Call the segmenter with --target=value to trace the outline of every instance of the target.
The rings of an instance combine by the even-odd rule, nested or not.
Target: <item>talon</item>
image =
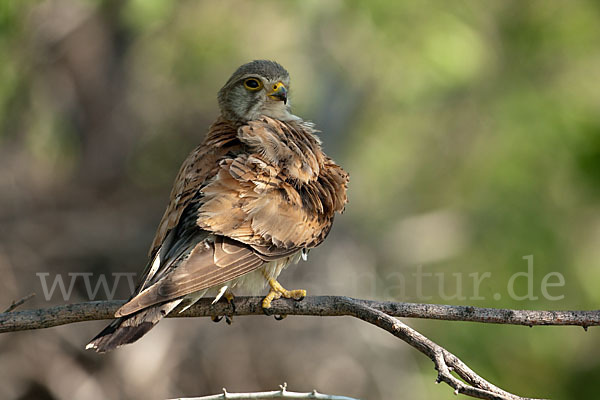
[[[262,307],[262,309],[263,313],[267,316],[272,316],[273,314],[273,313],[270,308],[271,307],[265,308],[267,307]]]
[[[233,318],[236,311],[236,307],[234,302],[234,298],[235,298],[232,292],[228,290],[227,290],[224,295],[228,303],[231,307],[231,313],[230,315],[226,315],[226,321],[229,326],[233,322]]]
[[[273,300],[278,299],[283,295],[281,293],[274,290],[271,290],[263,300],[262,302],[262,306],[263,310],[271,308],[271,304]]]
[[[301,289],[293,290],[288,290],[283,287],[278,281],[273,278],[269,278],[268,280],[271,290],[263,300],[262,305],[263,310],[266,314],[265,310],[270,308],[272,301],[278,299],[282,297],[286,298],[290,298],[299,301],[305,298],[306,294],[306,290]]]

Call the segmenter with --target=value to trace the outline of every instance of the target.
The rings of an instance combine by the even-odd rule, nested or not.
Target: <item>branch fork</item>
[[[461,394],[474,398],[493,400],[536,400],[530,398],[517,396],[501,389],[485,380],[454,355],[396,318],[400,317],[532,326],[537,325],[566,325],[587,327],[600,325],[600,310],[590,311],[550,311],[514,310],[429,304],[372,301],[339,296],[313,296],[299,302],[288,299],[280,299],[273,302],[270,310],[276,315],[350,316],[362,320],[387,331],[416,349],[431,359],[437,371],[436,383],[444,382],[453,389],[455,394]],[[36,310],[12,311],[22,301],[17,301],[8,311],[0,314],[0,333],[45,328],[77,322],[114,318],[114,313],[125,302],[121,301],[99,301],[58,306]],[[244,397],[225,391],[217,397],[202,397],[196,399],[273,399],[277,398],[304,399],[352,399],[347,397],[324,395],[317,392],[303,393],[289,392],[284,383],[278,391],[262,392],[261,397],[249,397],[247,392]],[[173,312],[167,317],[207,317],[231,313],[231,306],[223,301],[212,305],[210,299],[203,299],[182,313]],[[234,315],[263,315],[262,297],[236,297]],[[298,395],[305,397],[292,397]]]

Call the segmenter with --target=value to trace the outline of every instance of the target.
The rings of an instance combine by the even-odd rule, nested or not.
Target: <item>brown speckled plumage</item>
[[[132,299],[117,312],[117,319],[89,344],[98,351],[106,351],[123,344],[132,342],[145,333],[165,315],[189,297],[192,303],[207,290],[217,290],[223,285],[231,289],[249,282],[249,274],[262,267],[264,277],[274,277],[301,252],[319,245],[326,237],[332,225],[335,213],[344,211],[348,174],[323,153],[312,125],[289,113],[289,105],[260,98],[264,103],[260,109],[281,118],[265,115],[245,121],[226,119],[225,115],[242,115],[239,111],[222,109],[222,115],[210,128],[204,142],[193,151],[184,162],[175,181],[168,206],[160,223],[149,253],[150,259],[141,283]],[[284,79],[289,85],[289,77],[278,76],[282,69],[272,71],[271,76],[263,71],[265,86]],[[230,86],[237,91],[235,73],[221,92]],[[252,73],[253,67],[240,68],[243,79]],[[248,104],[258,101],[248,95]],[[245,99],[236,99],[236,106]],[[262,69],[271,67],[258,63]]]

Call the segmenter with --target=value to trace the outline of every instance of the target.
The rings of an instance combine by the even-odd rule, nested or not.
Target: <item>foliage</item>
[[[166,2],[158,0],[67,0],[39,2],[10,0],[0,3],[0,190],[0,268],[8,278],[0,284],[0,302],[7,304],[31,291],[40,291],[37,271],[139,271],[177,168],[217,114],[216,91],[237,65],[255,58],[276,59],[291,72],[294,111],[318,124],[326,150],[351,173],[350,203],[324,247],[315,251],[312,263],[285,272],[288,286],[304,285],[311,293],[514,308],[594,309],[600,301],[600,23],[600,9],[595,1],[396,2],[382,1],[206,1]],[[296,388],[310,388],[362,398],[450,398],[446,389],[432,386],[429,360],[413,361],[409,353],[353,325],[323,320],[257,324],[242,320],[233,328],[180,324],[147,341],[170,356],[152,359],[170,365],[168,378],[151,371],[145,375],[165,381],[145,394],[170,396],[216,392],[223,386],[240,391],[260,390],[286,380]],[[570,328],[521,328],[424,321],[418,328],[500,386],[524,395],[558,398],[593,398],[600,367],[596,332]],[[1,398],[16,398],[131,397],[127,373],[111,368],[126,356],[99,359],[78,350],[99,326],[90,326],[72,333],[64,329],[46,333],[56,348],[68,347],[61,360],[76,369],[88,386],[52,383],[48,372],[25,362],[20,375],[2,361],[0,376],[11,380],[0,388]],[[280,344],[301,362],[284,361],[281,348],[270,355],[234,344],[232,351],[243,360],[229,373],[221,354],[188,341],[216,340],[214,347],[228,349],[232,340],[253,347],[251,338]],[[533,255],[534,300],[516,300],[506,289],[512,275],[527,271],[528,255]],[[564,275],[565,286],[549,288],[549,293],[565,297],[556,301],[541,295],[542,278],[553,271]],[[0,337],[0,346],[22,348],[36,338]],[[327,329],[350,329],[348,342],[329,341]],[[469,274],[490,272],[475,293]],[[138,365],[141,350],[127,350],[130,367]],[[414,273],[431,273],[418,293]],[[526,279],[515,279],[515,294],[528,291]],[[175,345],[172,338],[187,338],[188,352]],[[38,350],[49,366],[55,350]],[[463,299],[456,297],[456,275],[461,277]],[[295,340],[316,351],[293,350]]]

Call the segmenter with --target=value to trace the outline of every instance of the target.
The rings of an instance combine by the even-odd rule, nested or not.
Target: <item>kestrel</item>
[[[342,212],[347,201],[348,174],[322,151],[314,125],[291,113],[288,99],[289,73],[274,61],[258,60],[243,65],[237,69],[217,94],[221,114],[210,127],[205,139],[185,160],[176,178],[167,207],[149,252],[149,261],[134,296],[115,313],[116,319],[86,346],[100,352],[106,352],[125,344],[135,342],[175,308],[186,309],[204,296],[215,297],[215,303],[223,296],[231,302],[234,289],[257,294],[269,284],[270,290],[262,303],[263,310],[269,310],[272,300],[282,297],[300,300],[307,294],[305,290],[286,290],[276,280],[283,269],[305,257],[308,251],[322,242],[330,231],[336,212]]]

